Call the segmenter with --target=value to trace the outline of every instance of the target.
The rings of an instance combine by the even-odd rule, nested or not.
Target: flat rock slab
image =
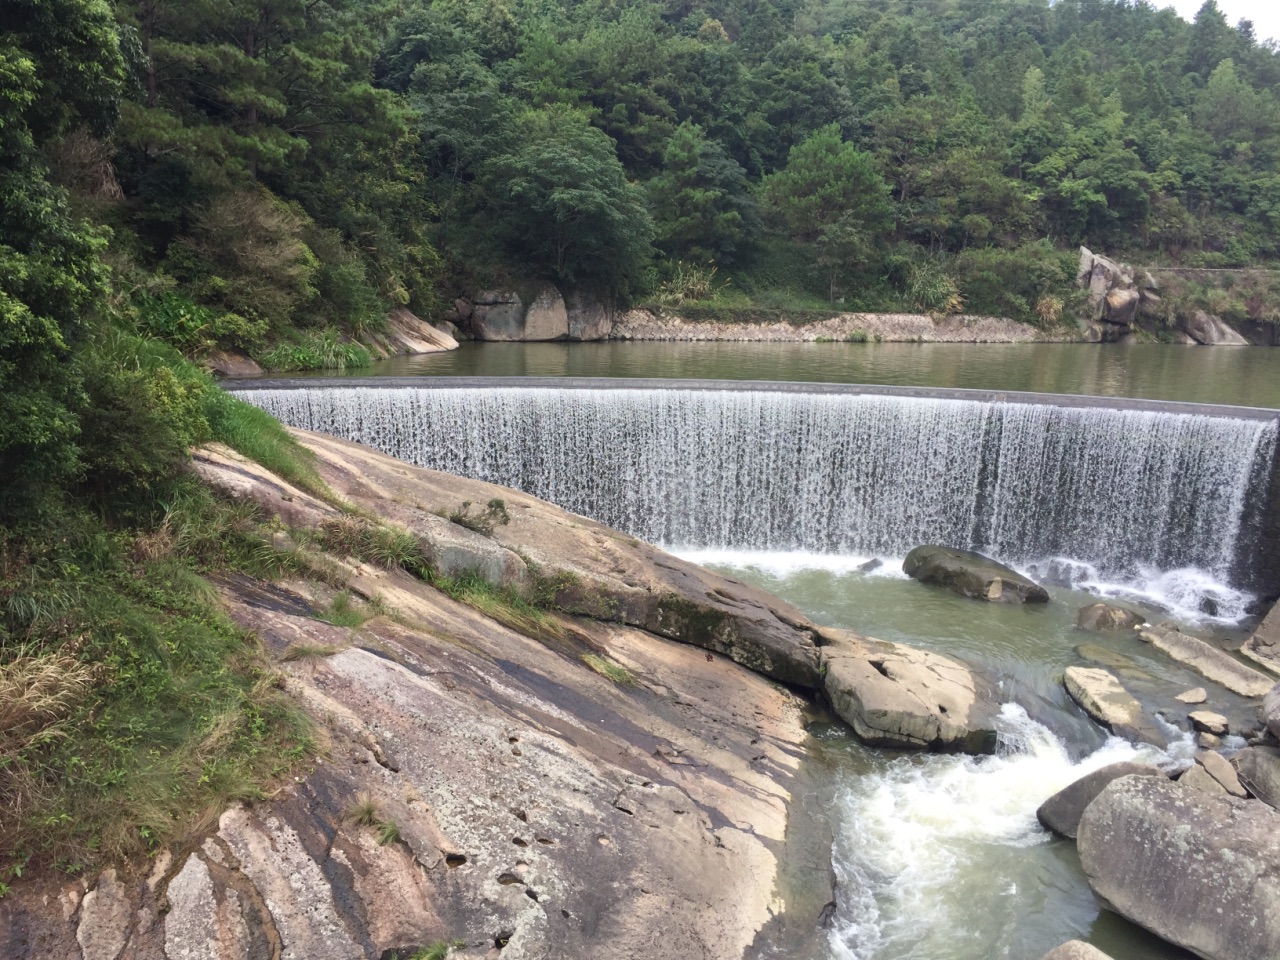
[[[1078,940],[1072,940],[1059,946],[1042,956],[1041,960],[1113,960],[1110,956],[1093,946]]]
[[[997,708],[994,688],[987,679],[960,662],[946,656],[836,630],[823,629],[826,644],[821,648],[826,693],[834,708],[861,739],[873,745],[981,754],[994,752],[997,738],[995,727]]]
[[[1180,702],[1187,704],[1200,704],[1206,702],[1207,698],[1207,691],[1202,687],[1198,687],[1183,692],[1174,698]]]
[[[1167,745],[1167,740],[1139,703],[1111,673],[1099,668],[1071,666],[1064,673],[1064,686],[1069,694],[1091,718],[1117,735],[1129,740],[1147,742],[1162,748]]]
[[[1256,960],[1280,956],[1280,814],[1260,802],[1207,794],[1154,777],[1126,777],[1113,782],[1089,805],[1081,821],[1077,843],[1083,869],[1094,892],[1113,910],[1169,941],[1211,960]]]
[[[907,575],[922,582],[943,586],[962,596],[991,602],[1010,603],[1047,603],[1049,596],[1044,588],[1008,567],[980,554],[934,545],[923,545],[913,549],[904,560],[903,569]]]
[[[1231,691],[1245,697],[1263,697],[1274,684],[1274,680],[1248,667],[1202,640],[1182,633],[1169,624],[1141,628],[1137,635],[1144,641]]]
[[[1037,810],[1037,818],[1043,826],[1063,836],[1073,839],[1077,836],[1078,826],[1085,809],[1101,791],[1113,781],[1125,776],[1166,776],[1157,768],[1150,765],[1131,762],[1121,762],[1101,768],[1077,780],[1045,801]]]
[[[1212,777],[1202,765],[1194,763],[1178,777],[1177,783],[1184,788],[1196,790],[1213,795],[1226,795],[1226,791],[1218,781]]]
[[[1205,769],[1207,773],[1217,781],[1227,793],[1240,798],[1246,797],[1247,793],[1241,784],[1233,767],[1221,754],[1214,751],[1204,751],[1196,756],[1196,762]]]

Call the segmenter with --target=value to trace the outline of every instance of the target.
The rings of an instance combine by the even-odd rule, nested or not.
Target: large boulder
[[[471,330],[479,339],[487,341],[546,341],[564,339],[569,336],[568,312],[563,297],[554,285],[547,283],[539,286],[526,297],[515,291],[489,290],[477,294],[472,303],[472,313],[469,321]]]
[[[1242,696],[1249,697],[1263,697],[1273,685],[1270,678],[1244,665],[1226,653],[1197,638],[1180,632],[1174,624],[1166,623],[1160,625],[1143,627],[1138,632],[1139,638],[1213,681]]]
[[[904,560],[903,569],[908,575],[922,582],[943,586],[963,596],[988,601],[1006,603],[1040,603],[1049,601],[1048,593],[1044,588],[1008,567],[978,553],[934,545],[921,545],[912,550]]]
[[[1280,682],[1271,688],[1265,697],[1261,711],[1261,718],[1267,730],[1274,739],[1280,740]]]
[[[608,339],[613,327],[613,311],[600,299],[592,294],[581,291],[573,291],[567,299],[568,339],[578,341],[596,341]]]
[[[1165,776],[1159,769],[1151,765],[1132,762],[1119,762],[1094,771],[1077,780],[1045,801],[1035,812],[1039,821],[1046,828],[1071,839],[1076,837],[1080,820],[1086,808],[1111,782],[1125,776]]]
[[[1243,346],[1249,344],[1246,339],[1216,316],[1209,314],[1202,310],[1195,310],[1190,316],[1181,318],[1181,329],[1201,345],[1222,345]]]
[[[1109,323],[1126,326],[1130,325],[1136,317],[1138,307],[1141,300],[1141,295],[1137,290],[1117,288],[1112,290],[1106,294],[1104,302],[1105,306],[1103,319]]]
[[[1081,608],[1078,613],[1076,623],[1077,627],[1083,630],[1098,632],[1132,630],[1145,622],[1145,617],[1135,612],[1116,605],[1099,602]]]
[[[1280,604],[1277,604],[1270,612],[1240,649],[1241,654],[1273,673],[1280,674]]]
[[[1068,693],[1091,718],[1117,735],[1132,741],[1147,742],[1163,748],[1167,744],[1167,740],[1139,703],[1112,674],[1100,668],[1073,666],[1064,671],[1064,686]]]
[[[458,348],[458,342],[451,334],[430,324],[418,317],[406,308],[401,307],[391,311],[387,319],[386,328],[381,338],[387,351],[396,354],[419,355],[450,351]]]
[[[1077,839],[1081,863],[1092,889],[1110,908],[1165,939],[1210,960],[1252,960],[1280,957],[1280,814],[1260,802],[1209,794],[1155,777],[1124,777],[1107,786],[1083,813]]]
[[[1273,807],[1280,807],[1280,750],[1271,747],[1253,746],[1245,749],[1236,754],[1231,761],[1241,784],[1254,796]]]
[[[980,754],[994,752],[997,738],[995,722],[998,711],[994,687],[987,679],[953,658],[889,642],[862,637],[843,631],[824,629],[821,651],[825,691],[833,707],[861,739],[873,745]]]

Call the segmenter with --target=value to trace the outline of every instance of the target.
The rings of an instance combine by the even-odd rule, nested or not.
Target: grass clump
[[[299,488],[332,502],[333,496],[315,468],[313,455],[294,438],[281,423],[266,412],[212,385],[204,398],[203,411],[209,425],[211,438],[223,443]]]
[[[582,654],[581,659],[590,669],[614,683],[620,685],[630,685],[634,683],[634,679],[627,669],[607,656],[590,652]]]
[[[401,835],[397,824],[389,818],[384,818],[377,803],[370,793],[360,793],[355,801],[344,813],[344,819],[357,826],[373,828],[379,845],[386,846],[400,841]]]
[[[391,954],[391,960],[446,960],[451,950],[463,947],[466,943],[461,940],[455,940],[451,942],[440,941],[418,949],[402,957],[397,953]]]
[[[356,604],[350,591],[344,590],[336,595],[325,610],[319,612],[316,618],[333,625],[350,628],[356,628],[361,626],[375,614]]]
[[[325,550],[345,556],[351,556],[386,570],[402,569],[420,579],[430,580],[432,568],[418,538],[406,530],[382,525],[358,516],[344,516],[325,523],[319,532],[318,542]]]
[[[565,638],[565,628],[552,613],[511,589],[494,586],[474,572],[466,572],[447,577],[437,576],[433,581],[436,586],[450,597],[471,607],[488,617],[521,634],[544,641],[559,641]]]
[[[289,645],[280,657],[281,661],[286,663],[301,662],[313,665],[319,661],[335,655],[342,651],[339,647],[325,644],[295,643]]]
[[[184,839],[208,824],[232,801],[260,797],[266,785],[290,770],[311,747],[308,727],[297,707],[285,696],[256,639],[232,623],[216,606],[214,589],[198,572],[215,561],[211,541],[186,530],[196,511],[210,523],[235,532],[242,521],[234,509],[186,489],[157,528],[144,535],[107,529],[96,516],[68,512],[57,518],[58,537],[0,537],[0,802],[7,813],[0,821],[0,861],[36,859],[73,872]],[[240,530],[217,563],[220,569],[260,568],[249,531]]]
[[[275,371],[342,370],[369,366],[372,362],[372,357],[367,348],[360,344],[343,338],[336,330],[328,329],[300,334],[296,338],[279,344],[258,354],[256,358],[265,368]]]

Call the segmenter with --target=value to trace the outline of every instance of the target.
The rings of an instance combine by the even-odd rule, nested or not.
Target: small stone
[[[857,568],[858,572],[869,573],[875,571],[883,566],[883,561],[878,558],[874,558],[859,565]]]
[[[1206,710],[1199,710],[1189,713],[1188,718],[1196,730],[1221,737],[1227,734],[1229,727],[1227,718],[1218,713]]]
[[[1199,732],[1196,736],[1196,745],[1200,748],[1206,750],[1215,750],[1222,746],[1222,739],[1218,736],[1205,732]]]
[[[1207,699],[1207,693],[1204,687],[1197,687],[1186,691],[1176,696],[1176,700],[1183,703],[1190,704],[1197,704],[1204,703]]]

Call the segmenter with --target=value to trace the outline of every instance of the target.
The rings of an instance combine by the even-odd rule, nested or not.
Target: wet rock
[[[1226,735],[1229,729],[1229,724],[1227,718],[1216,712],[1205,710],[1199,710],[1190,712],[1188,717],[1195,730],[1211,734],[1220,737]]]
[[[1246,797],[1247,793],[1239,780],[1234,768],[1221,754],[1214,751],[1204,751],[1196,755],[1196,761],[1227,793],[1240,798]]]
[[[993,687],[984,677],[952,658],[842,631],[823,630],[827,643],[821,648],[826,693],[836,712],[849,724],[860,738],[872,745],[929,749],[952,752],[993,753],[996,743],[995,719],[997,712]]]
[[[1128,609],[1114,605],[1100,602],[1080,608],[1076,622],[1078,628],[1094,632],[1131,630],[1145,622],[1145,617]]]
[[[1222,745],[1222,738],[1216,735],[1201,731],[1195,734],[1195,742],[1198,747],[1204,750],[1218,750]]]
[[[1090,804],[1081,820],[1077,845],[1084,871],[1094,892],[1113,910],[1171,942],[1211,960],[1250,960],[1280,956],[1280,814],[1260,802],[1211,795],[1152,777],[1126,777],[1112,783]]]
[[[1145,670],[1131,657],[1107,647],[1093,643],[1085,643],[1074,647],[1076,654],[1086,660],[1103,666],[1125,679],[1148,681],[1153,679],[1149,671]]]
[[[1167,744],[1167,740],[1139,703],[1112,674],[1103,669],[1074,666],[1067,668],[1064,674],[1064,686],[1070,695],[1091,718],[1117,735],[1133,741],[1147,742],[1163,748]]]
[[[1199,639],[1182,633],[1172,623],[1140,628],[1137,636],[1174,659],[1185,664],[1209,679],[1240,695],[1248,697],[1262,697],[1272,687],[1273,681],[1257,671],[1243,665],[1230,656]]]
[[[1037,819],[1046,828],[1071,839],[1076,837],[1080,820],[1086,808],[1101,791],[1113,781],[1125,776],[1165,776],[1159,769],[1151,765],[1131,762],[1121,762],[1101,768],[1077,780],[1045,801],[1037,810]]]
[[[857,567],[858,571],[864,573],[869,573],[877,570],[884,566],[882,559],[877,558],[873,558],[861,564]]]
[[[1042,956],[1041,960],[1113,960],[1110,956],[1091,945],[1077,940],[1072,940],[1059,946]]]
[[[903,569],[908,575],[922,582],[946,587],[956,593],[970,598],[1003,603],[1042,603],[1048,601],[1047,590],[1008,567],[977,553],[932,545],[915,547],[904,560]]]
[[[1280,807],[1280,750],[1270,747],[1253,746],[1245,749],[1236,754],[1231,761],[1241,784],[1255,797],[1273,807]]]
[[[1174,698],[1180,702],[1187,704],[1198,704],[1206,702],[1207,698],[1207,693],[1204,687],[1198,687],[1183,692]]]

